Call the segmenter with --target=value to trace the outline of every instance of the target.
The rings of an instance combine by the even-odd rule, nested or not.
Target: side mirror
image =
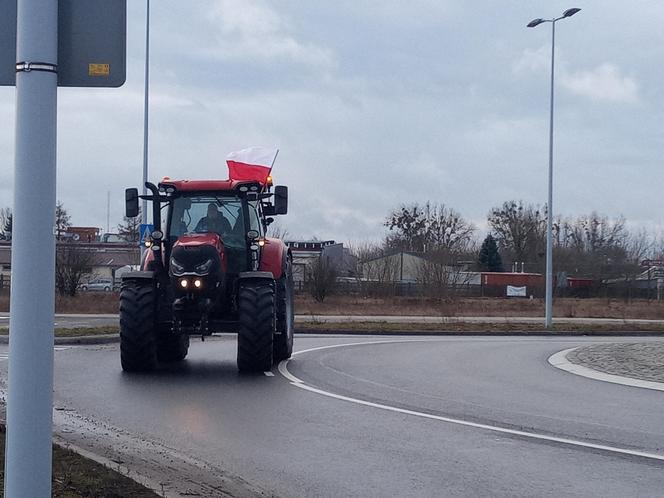
[[[128,188],[125,192],[125,203],[126,201],[125,209],[125,213],[126,217],[133,218],[139,215],[139,205],[138,188]]]
[[[283,215],[287,214],[288,210],[288,186],[275,186],[274,203],[274,214],[279,215]]]

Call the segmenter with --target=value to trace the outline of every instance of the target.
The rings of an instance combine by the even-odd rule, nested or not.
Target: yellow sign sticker
[[[89,76],[110,76],[110,64],[106,64],[90,63],[88,67]]]

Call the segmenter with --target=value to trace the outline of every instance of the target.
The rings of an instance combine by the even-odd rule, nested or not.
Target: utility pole
[[[149,114],[149,61],[150,21],[150,0],[147,0],[146,11],[146,27],[145,50],[144,86],[144,132],[143,157],[142,195],[147,195],[147,189],[145,184],[148,180],[148,140],[149,136],[148,132]],[[147,200],[142,199],[142,211],[141,216],[142,224],[148,224],[148,219],[147,215],[148,205]]]
[[[5,470],[5,497],[51,497],[52,445],[53,329],[55,274],[55,243],[54,230],[56,189],[57,63],[58,0],[18,0],[17,11],[15,171],[12,255],[12,280],[8,380],[6,457]]]

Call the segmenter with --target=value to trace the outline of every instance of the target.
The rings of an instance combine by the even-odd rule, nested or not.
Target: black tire
[[[105,286],[107,287],[104,287],[104,291],[106,292],[110,292],[110,290],[111,290],[109,286]]]
[[[270,370],[272,366],[273,352],[273,340],[275,329],[275,289],[273,283],[265,280],[245,280],[240,283],[238,294],[239,325],[238,340],[237,365],[239,370],[245,372],[257,372]]]
[[[294,317],[293,286],[292,265],[290,259],[288,259],[281,278],[277,282],[276,294],[277,298],[276,323],[276,335],[274,336],[273,355],[273,359],[275,363],[282,361],[291,357],[293,349]]]
[[[83,292],[87,292],[88,291],[88,287],[85,285],[84,284],[81,288],[81,289]]]
[[[158,360],[162,362],[176,362],[184,360],[187,356],[190,343],[190,339],[188,335],[184,334],[175,335],[171,334],[160,338],[158,345],[157,352]]]
[[[156,290],[153,282],[128,281],[123,284],[120,296],[120,341],[121,363],[123,370],[129,372],[145,372],[154,370],[157,366],[157,346],[155,330],[156,300]]]

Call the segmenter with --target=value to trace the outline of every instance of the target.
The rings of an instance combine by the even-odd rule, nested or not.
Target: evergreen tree
[[[495,240],[490,233],[484,240],[480,249],[478,260],[481,271],[502,272],[504,271],[501,257]]]

